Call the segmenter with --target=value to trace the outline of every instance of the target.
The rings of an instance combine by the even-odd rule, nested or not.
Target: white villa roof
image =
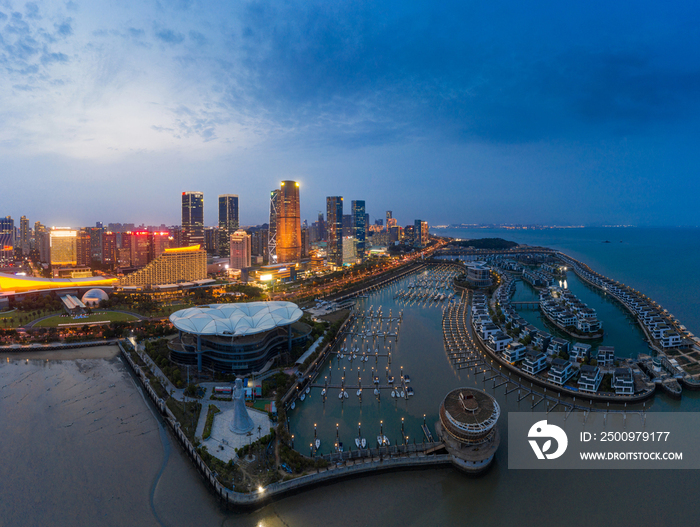
[[[280,326],[288,325],[300,319],[303,313],[295,303],[280,301],[272,302],[255,302],[231,304],[213,304],[185,309],[175,312],[170,316],[170,320],[177,329],[187,333],[201,335],[236,336],[250,335],[265,332]]]

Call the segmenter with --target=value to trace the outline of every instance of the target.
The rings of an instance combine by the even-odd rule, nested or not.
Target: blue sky
[[[372,220],[391,208],[402,225],[419,218],[436,223],[489,222],[587,224],[697,225],[700,64],[700,7],[697,3],[621,2],[388,2],[200,2],[192,1],[128,2],[0,2],[0,173],[3,184],[0,213],[56,225],[85,225],[100,222],[179,223],[179,196],[184,189],[204,191],[206,224],[214,224],[217,194],[239,193],[242,223],[266,222],[268,192],[286,178],[301,182],[302,217],[313,219],[329,194],[365,200]]]

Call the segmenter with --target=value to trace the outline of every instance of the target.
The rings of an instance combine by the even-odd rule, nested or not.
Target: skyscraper
[[[89,230],[87,228],[83,228],[77,233],[76,242],[76,265],[79,267],[89,267],[91,263],[91,238]]]
[[[414,222],[414,245],[418,247],[425,247],[428,243],[428,235],[429,237],[428,222],[416,219]]]
[[[77,231],[71,229],[67,227],[54,227],[50,233],[50,258],[52,266],[75,266],[77,262],[77,249],[76,245],[77,235]]]
[[[230,237],[230,267],[234,269],[245,269],[251,267],[251,236],[243,230],[236,230]]]
[[[90,234],[91,246],[91,260],[102,261],[102,245],[103,227],[92,227],[88,229]]]
[[[296,181],[281,181],[279,205],[277,220],[277,263],[296,262],[301,259],[301,233],[300,210],[299,185]]]
[[[364,260],[366,236],[366,223],[365,200],[354,200],[351,202],[353,237],[355,238],[356,242],[355,250],[357,259],[361,261]]]
[[[328,262],[333,265],[342,267],[343,259],[343,198],[338,196],[333,197],[327,197],[326,229],[327,237],[327,246]]]
[[[228,257],[230,253],[230,237],[239,227],[239,199],[238,195],[230,194],[226,194],[218,196],[219,204],[218,202],[219,210],[218,214],[219,222],[219,255],[223,257]]]
[[[27,256],[29,254],[30,246],[30,234],[29,221],[25,216],[21,216],[20,221],[20,242],[19,244],[22,251],[23,256]]]
[[[199,244],[203,249],[204,245],[203,199],[203,192],[182,192],[182,225],[184,242],[187,246]]]
[[[277,255],[277,241],[278,219],[278,212],[280,208],[280,201],[281,193],[280,189],[271,190],[270,203],[270,217],[269,221],[268,244],[269,255],[268,260],[269,264],[275,264],[278,262]]]
[[[0,219],[0,260],[9,261],[14,258],[14,220],[9,216]]]

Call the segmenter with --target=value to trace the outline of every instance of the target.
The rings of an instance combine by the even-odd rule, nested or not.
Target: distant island
[[[502,239],[503,238],[480,238],[482,239],[463,240],[452,242],[451,245],[456,245],[462,247],[472,247],[476,249],[490,249],[495,250],[510,249],[518,246],[519,244],[515,242]]]

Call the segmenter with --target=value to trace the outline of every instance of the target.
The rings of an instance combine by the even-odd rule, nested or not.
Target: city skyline
[[[263,224],[268,213],[267,192],[282,180],[299,181],[304,195],[301,218],[313,218],[329,194],[367,200],[370,217],[379,218],[383,207],[402,206],[401,224],[420,217],[432,224],[467,223],[696,225],[693,197],[700,190],[694,145],[698,135],[698,5],[673,6],[593,3],[582,7],[536,4],[525,9],[508,3],[468,6],[458,2],[439,5],[393,3],[388,6],[295,2],[285,5],[249,3],[198,6],[191,2],[105,5],[70,2],[66,4],[4,2],[0,8],[4,74],[0,80],[0,149],[5,183],[12,186],[3,214],[40,220],[48,225],[91,225],[96,221],[178,224],[178,212],[171,204],[176,192],[195,187],[208,196],[204,224],[216,225],[215,196],[230,192],[240,195],[242,223]]]

